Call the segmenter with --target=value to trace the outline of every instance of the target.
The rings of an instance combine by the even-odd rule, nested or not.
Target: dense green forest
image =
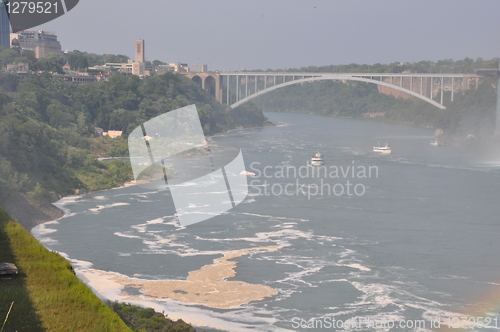
[[[473,74],[475,69],[486,68],[499,68],[499,58],[495,58],[490,60],[485,60],[481,58],[474,59],[466,58],[462,60],[447,59],[436,61],[422,61],[411,63],[404,63],[396,62],[389,64],[383,64],[377,63],[372,65],[364,64],[357,64],[353,63],[346,65],[336,65],[314,66],[295,68],[275,69],[277,70],[268,69],[265,71],[272,71],[307,72],[350,73],[401,73],[405,72],[422,73],[456,73]],[[250,70],[253,71],[263,71],[261,70]]]
[[[444,92],[444,104],[447,108],[442,110],[422,100],[416,98],[406,99],[398,98],[380,93],[376,84],[360,82],[321,81],[287,86],[258,97],[253,101],[266,111],[306,112],[328,116],[334,116],[358,118],[365,117],[367,113],[385,113],[377,119],[385,122],[443,129],[446,138],[472,135],[479,137],[493,136],[494,130],[496,103],[496,92],[497,78],[485,77],[480,79],[480,84],[478,88],[455,94],[453,103],[451,100],[451,92]],[[459,61],[448,60],[440,61],[433,65],[420,67],[423,62],[404,65],[406,70],[422,72],[469,72],[474,69],[481,68],[498,68],[498,59],[486,61],[479,59],[475,61],[468,59]],[[390,65],[379,66],[349,65],[344,68],[340,66],[310,67],[300,69],[299,71],[325,71],[332,70],[360,72],[398,72],[395,68],[390,69]]]
[[[128,133],[136,127],[149,119],[174,109],[192,104],[196,104],[205,134],[209,135],[240,126],[262,126],[267,121],[261,110],[250,104],[242,107],[234,112],[230,112],[196,84],[184,76],[170,73],[141,80],[136,76],[113,75],[108,82],[98,82],[80,85],[62,82],[45,72],[40,75],[32,75],[22,78],[9,74],[0,74],[0,199],[5,198],[13,192],[25,193],[35,202],[42,204],[51,197],[71,194],[78,190],[88,191],[105,189],[118,186],[130,179],[131,173],[129,164],[118,160],[102,163],[96,157],[126,155],[128,151],[126,141]],[[123,138],[94,138],[94,127],[123,131]]]

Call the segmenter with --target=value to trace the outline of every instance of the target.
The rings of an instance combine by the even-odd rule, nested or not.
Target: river
[[[185,227],[178,225],[169,192],[162,187],[150,188],[131,186],[82,196],[68,197],[57,203],[67,212],[63,218],[34,228],[33,233],[46,247],[64,254],[74,265],[77,273],[100,297],[148,306],[201,327],[199,331],[300,331],[312,329],[316,331],[431,331],[460,326],[472,331],[500,330],[500,267],[498,255],[500,251],[500,156],[476,153],[468,154],[453,146],[433,146],[429,144],[434,132],[430,129],[385,124],[369,120],[343,119],[291,113],[266,113],[277,126],[235,131],[210,138],[214,147],[228,145],[240,147],[248,170],[257,174],[248,178],[249,196],[240,204],[219,216]],[[313,174],[307,163],[316,151],[324,155],[326,172]],[[389,142],[393,151],[389,156],[373,153],[372,146]]]

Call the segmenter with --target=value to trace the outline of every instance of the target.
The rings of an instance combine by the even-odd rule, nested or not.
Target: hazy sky
[[[261,0],[82,0],[75,8],[60,18],[35,28],[53,31],[57,34],[63,49],[86,51],[96,53],[124,54],[133,57],[134,39],[146,39],[146,60],[209,64],[210,70],[263,69],[293,68],[313,65],[411,62],[452,58],[458,60],[467,57],[489,59],[500,56],[500,1],[495,0]]]

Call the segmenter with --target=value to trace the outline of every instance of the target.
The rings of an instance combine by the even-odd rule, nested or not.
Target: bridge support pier
[[[442,77],[441,80],[440,85],[441,83],[441,99],[440,104],[443,105],[443,101],[444,89],[444,77]]]
[[[452,77],[451,90],[451,102],[455,101],[454,100],[454,77]]]
[[[430,94],[429,99],[431,99],[432,101],[433,97],[433,77],[431,77],[430,80]]]
[[[497,95],[496,114],[496,119],[494,136],[499,138],[500,134],[500,75],[498,80],[497,87]]]
[[[223,103],[222,81],[222,77],[219,72],[184,72],[180,73],[186,76],[192,80],[196,76],[201,84],[201,88],[205,90],[209,90],[209,84],[206,79],[213,79],[215,84],[213,94],[213,96],[218,102]]]

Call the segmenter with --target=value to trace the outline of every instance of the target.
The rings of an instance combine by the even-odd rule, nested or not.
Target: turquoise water
[[[398,327],[386,329],[393,331],[433,331],[437,319],[469,315],[489,318],[488,329],[483,326],[469,330],[498,330],[494,319],[500,315],[493,295],[500,295],[499,234],[500,158],[492,154],[465,154],[456,147],[430,146],[433,130],[384,124],[371,121],[331,118],[305,114],[267,113],[268,118],[279,126],[236,131],[210,138],[214,147],[228,145],[241,147],[248,171],[261,175],[248,178],[250,193],[244,202],[224,214],[184,228],[178,226],[169,192],[161,185],[149,188],[133,186],[66,199],[60,203],[67,213],[63,219],[34,228],[33,233],[49,249],[61,252],[71,259],[78,272],[90,268],[148,280],[169,279],[185,279],[189,272],[211,263],[225,251],[262,246],[281,245],[278,251],[261,251],[237,257],[236,276],[229,279],[270,286],[278,291],[277,295],[229,309],[218,309],[165,299],[135,301],[198,324],[209,325],[199,330],[248,331],[302,331],[316,323],[317,331],[379,331],[383,329],[368,322],[403,322],[408,326],[422,320],[424,326]],[[307,162],[318,151],[324,155],[328,173],[319,176],[305,173]],[[99,296],[114,300],[121,298],[118,291],[88,280]],[[392,155],[378,155],[371,151],[378,142],[392,144]],[[342,328],[326,328],[333,319],[345,323]],[[367,324],[355,325],[364,319]]]

